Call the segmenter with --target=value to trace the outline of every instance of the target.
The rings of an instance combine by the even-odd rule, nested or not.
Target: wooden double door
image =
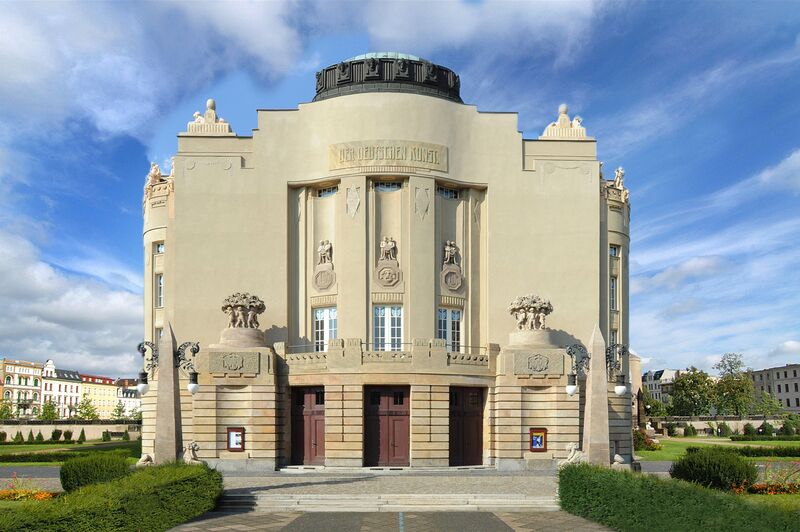
[[[449,424],[449,466],[479,465],[483,464],[483,388],[471,387],[450,387]]]
[[[292,387],[291,426],[291,465],[324,465],[325,459],[325,396],[323,387]]]
[[[367,386],[364,390],[364,466],[409,466],[409,434],[410,392],[409,387],[391,386]]]

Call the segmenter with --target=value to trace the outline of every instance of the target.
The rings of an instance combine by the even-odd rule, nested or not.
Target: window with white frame
[[[165,243],[163,242],[158,242],[154,243],[154,253],[157,254],[163,254],[165,251]]]
[[[609,248],[609,255],[612,257],[619,257],[620,255],[620,250],[619,246],[614,245],[610,245]]]
[[[159,327],[155,328],[155,333],[154,337],[156,341],[158,341],[162,338],[163,334],[163,328]]]
[[[609,306],[611,310],[618,310],[617,303],[617,277],[613,276],[610,277],[609,290]]]
[[[441,186],[437,186],[436,191],[438,195],[444,198],[449,199],[459,199],[460,195],[458,189]]]
[[[313,328],[314,350],[318,352],[327,351],[329,342],[337,337],[337,311],[336,307],[327,307],[325,308],[317,308],[313,310]]]
[[[323,198],[328,197],[334,195],[338,192],[338,185],[328,187],[320,188],[316,190],[316,196],[319,198]]]
[[[156,274],[156,298],[155,296],[156,303],[156,307],[160,308],[163,307],[164,299],[164,274]]]
[[[398,181],[379,181],[374,183],[374,187],[375,191],[380,192],[391,192],[400,190],[402,187],[402,183]]]
[[[618,334],[616,330],[611,330],[610,333],[610,345],[616,345],[617,343],[617,338]]]
[[[373,331],[373,344],[374,350],[392,351],[402,350],[402,328],[403,314],[401,306],[374,306]]]
[[[445,339],[447,350],[451,352],[461,352],[461,323],[462,311],[453,309],[439,308],[437,316],[437,339]]]

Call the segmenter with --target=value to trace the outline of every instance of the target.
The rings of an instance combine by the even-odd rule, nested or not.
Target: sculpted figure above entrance
[[[251,295],[247,293],[235,293],[223,300],[222,310],[229,318],[227,328],[248,328],[259,329],[259,324],[257,316],[265,311],[266,307],[263,301],[255,295]]]

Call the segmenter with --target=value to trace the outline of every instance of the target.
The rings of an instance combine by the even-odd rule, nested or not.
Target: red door
[[[292,388],[291,431],[291,464],[296,465],[323,465],[325,457],[325,410],[324,387],[308,387],[306,388]]]
[[[449,462],[450,466],[481,465],[483,461],[483,389],[470,387],[450,387],[449,435]]]
[[[364,402],[364,466],[409,466],[409,407],[410,395],[408,387],[365,387]]]

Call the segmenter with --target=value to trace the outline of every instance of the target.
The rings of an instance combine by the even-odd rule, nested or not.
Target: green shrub
[[[7,454],[0,456],[0,462],[11,462],[15,463],[24,462],[62,462],[66,460],[78,457],[83,457],[99,452],[88,449],[87,450],[75,451],[69,450],[45,452],[34,452]],[[137,456],[141,454],[141,450],[135,447],[128,449],[115,449],[101,452],[104,454],[116,453],[125,458],[133,456]]]
[[[752,436],[757,435],[757,433],[756,429],[753,424],[747,422],[744,426],[744,435],[747,436]]]
[[[130,471],[126,458],[120,453],[112,453],[95,453],[66,460],[60,470],[60,476],[62,487],[67,491],[72,491],[83,486],[111,480],[127,475]]]
[[[86,440],[85,432],[83,428],[82,427],[80,434],[78,438],[77,443],[81,444],[85,442]]]
[[[644,431],[640,430],[634,430],[633,435],[634,450],[636,451],[645,450],[645,442],[646,436]]]
[[[73,431],[71,430],[64,430],[63,434],[64,436],[64,441],[67,442],[71,442],[72,440]]]
[[[27,439],[27,443],[34,443],[35,441],[35,439],[33,435],[32,430],[29,430],[29,433]]]
[[[53,500],[33,503],[21,503],[0,513],[0,530],[10,530],[31,532],[80,531],[100,530],[109,531],[127,531],[132,530],[165,531],[213,509],[218,498],[222,492],[222,478],[219,473],[204,466],[190,466],[179,463],[145,468],[125,477],[108,482],[84,487]]]
[[[36,443],[44,443],[44,438],[40,430],[37,434],[37,435],[35,438]]]
[[[729,446],[730,450],[742,456],[753,457],[800,457],[800,446],[777,446],[773,447],[762,446],[758,447],[748,446]]]
[[[12,443],[24,443],[24,438],[21,432],[22,431],[17,431],[17,432],[12,441],[14,442]]]
[[[60,440],[62,433],[63,432],[59,429],[54,429],[51,434],[51,441],[56,442]]]
[[[758,433],[762,435],[771,436],[774,434],[774,426],[765,420],[759,427],[758,429]]]
[[[671,422],[663,424],[667,430],[667,435],[673,438],[676,434],[676,424]]]
[[[731,441],[800,441],[800,435],[795,435],[791,436],[787,435],[770,436],[760,435],[747,435],[743,436],[731,436]]]
[[[726,423],[722,422],[718,424],[717,435],[723,437],[730,437],[732,433],[730,426]]]
[[[685,427],[684,432],[684,436],[687,437],[693,437],[697,436],[697,429],[692,425],[690,424]]]
[[[0,431],[0,442],[5,442],[7,438],[7,433],[3,431]]]
[[[562,510],[603,524],[613,529],[632,532],[645,530],[665,532],[672,531],[724,530],[728,532],[797,530],[797,517],[791,512],[770,506],[750,504],[740,497],[675,480],[662,479],[649,475],[633,474],[585,464],[566,466],[560,470],[558,491]]]
[[[102,434],[102,441],[106,442],[111,441],[111,435],[109,431],[108,430],[104,430]],[[83,431],[82,434],[83,436]]]
[[[130,441],[130,436],[128,430],[126,430],[123,432],[122,439],[124,441]]]
[[[796,430],[795,423],[790,420],[786,420],[780,430],[780,434],[784,436],[792,436],[796,435]]]
[[[688,448],[687,453],[674,462],[670,470],[671,477],[698,484],[705,487],[726,490],[755,483],[758,475],[758,470],[755,464],[748,462],[736,453],[724,446],[713,446],[715,447]]]

